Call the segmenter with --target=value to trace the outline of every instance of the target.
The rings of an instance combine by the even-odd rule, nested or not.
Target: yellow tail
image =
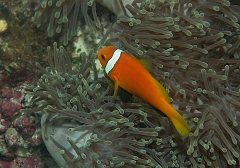
[[[161,106],[159,106],[159,109],[168,116],[181,136],[185,136],[184,137],[188,136],[190,132],[190,128],[186,121],[185,120],[171,105],[171,104],[165,101],[162,101],[161,104]]]
[[[176,113],[170,118],[174,125],[177,130],[181,136],[186,137],[188,136],[190,132],[190,128],[189,126],[183,117],[176,111]]]

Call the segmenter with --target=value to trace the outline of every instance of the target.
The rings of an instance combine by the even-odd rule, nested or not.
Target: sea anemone
[[[101,21],[101,15],[105,14],[109,15],[114,14],[118,17],[124,15],[124,11],[123,8],[124,6],[133,2],[133,0],[116,1],[114,0],[108,1],[110,0],[42,0],[38,2],[34,0],[27,0],[26,3],[21,6],[20,11],[21,12],[27,11],[27,7],[33,7],[35,12],[33,19],[38,28],[46,23],[48,24],[47,32],[50,37],[57,33],[63,33],[63,44],[67,45],[69,40],[71,40],[71,37],[77,35],[79,24],[80,18],[84,18],[87,25],[91,32],[96,32],[96,30],[100,30],[100,32],[104,32],[105,25]],[[87,10],[91,9],[91,13]]]
[[[238,167],[240,155],[239,145],[240,139],[238,127],[240,120],[240,90],[239,80],[240,52],[239,48],[240,42],[239,27],[240,15],[240,7],[231,5],[229,1],[223,0],[201,1],[169,1],[161,0],[157,1],[151,0],[135,0],[132,4],[125,7],[131,14],[129,15],[124,11],[125,15],[119,18],[115,27],[108,32],[113,34],[107,42],[124,49],[138,58],[152,60],[153,64],[152,73],[167,89],[172,99],[172,105],[189,121],[191,128],[191,133],[184,145],[189,147],[186,151],[182,150],[180,143],[173,139],[171,141],[176,145],[169,150],[169,153],[163,153],[164,161],[171,167],[203,167],[207,166],[214,167]],[[160,144],[155,148],[156,152],[161,152],[168,144]]]
[[[149,107],[138,103],[121,104],[118,100],[114,100],[113,96],[109,96],[112,92],[112,87],[107,79],[98,79],[97,72],[93,63],[93,54],[82,56],[82,62],[79,69],[73,69],[69,57],[63,47],[58,48],[54,42],[53,49],[48,48],[49,67],[44,68],[37,63],[37,65],[43,74],[41,77],[37,86],[31,85],[27,85],[25,88],[27,95],[31,98],[27,102],[28,109],[22,109],[22,112],[34,111],[43,113],[41,124],[44,142],[50,153],[59,166],[64,167],[134,167],[145,166],[154,167],[160,164],[151,156],[155,153],[147,147],[154,142],[160,141],[158,134],[164,131],[164,127],[160,127],[154,119],[151,123],[148,119],[147,111],[149,111]],[[93,74],[89,72],[93,69]]]
[[[124,15],[118,18],[116,26],[108,32],[100,43],[111,33],[111,37],[107,42],[124,49],[137,58],[150,60],[154,63],[151,72],[155,78],[161,82],[169,92],[173,105],[184,117],[190,124],[191,132],[188,138],[183,139],[179,136],[165,117],[155,117],[154,111],[145,103],[135,97],[131,103],[124,104],[112,98],[112,84],[106,79],[99,79],[93,61],[94,55],[84,56],[82,63],[78,70],[73,70],[70,60],[63,47],[57,48],[55,43],[52,51],[48,48],[49,58],[49,67],[45,69],[37,64],[42,73],[38,86],[26,86],[26,90],[31,99],[28,105],[32,110],[45,112],[42,118],[42,131],[45,144],[59,166],[78,167],[196,167],[238,167],[240,155],[239,143],[240,139],[238,126],[240,122],[240,90],[239,79],[240,53],[239,48],[240,42],[239,29],[240,11],[239,7],[231,5],[229,1],[221,0],[199,1],[141,0],[136,0],[125,6],[119,1]],[[53,19],[50,24],[55,24]],[[24,109],[25,113],[30,110]]]
[[[48,22],[48,26],[47,30],[48,34],[50,37],[57,33],[63,32],[64,38],[64,42],[62,42],[66,45],[71,38],[71,37],[76,35],[77,31],[77,27],[79,12],[81,10],[86,22],[89,27],[94,29],[98,27],[99,29],[100,25],[100,22],[96,14],[96,3],[92,0],[91,1],[85,0],[70,0],[66,1],[62,0],[41,0],[41,2],[39,2],[35,8],[35,14],[33,18],[37,26],[38,27],[47,22]],[[34,2],[34,0],[28,0],[20,9],[21,12],[25,11],[28,6]],[[92,15],[94,19],[94,21],[91,19],[87,12],[88,10],[88,6],[92,6]]]

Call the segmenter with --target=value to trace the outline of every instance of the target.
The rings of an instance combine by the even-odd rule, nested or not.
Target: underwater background
[[[84,0],[0,0],[0,168],[52,168],[57,167],[82,168],[123,167],[190,168],[219,167],[240,168],[240,58],[240,0]],[[145,102],[134,96],[126,102],[118,98],[114,99],[113,95],[114,85],[112,81],[105,77],[97,58],[98,50],[107,45],[113,45],[129,53],[139,59],[148,59],[153,63],[150,72],[166,89],[169,93],[172,106],[183,116],[190,126],[191,130],[190,135],[184,138],[179,135],[168,118],[162,115]]]

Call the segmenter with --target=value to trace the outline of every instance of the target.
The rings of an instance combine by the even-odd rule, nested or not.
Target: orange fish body
[[[118,50],[113,46],[107,46],[107,47],[100,49],[98,53],[98,58],[100,62],[104,68],[109,77],[113,80],[115,84],[114,95],[115,97],[117,95],[117,91],[119,86],[130,93],[137,96],[150,104],[160,110],[170,118],[178,132],[183,136],[188,136],[190,129],[187,123],[181,115],[172,107],[170,103],[170,99],[168,94],[164,87],[155,79],[152,76],[146,68],[147,64],[145,66],[143,61],[139,60],[125,52]]]

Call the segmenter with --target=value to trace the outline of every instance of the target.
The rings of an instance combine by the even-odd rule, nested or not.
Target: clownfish
[[[105,72],[114,82],[114,96],[116,98],[119,87],[136,96],[137,96],[148,103],[164,113],[165,115],[169,117],[179,134],[185,137],[189,135],[190,130],[189,126],[183,117],[171,106],[170,102],[170,98],[167,91],[165,89],[150,73],[148,69],[150,65],[146,60],[139,60],[125,52],[119,49],[114,46],[108,46],[103,48],[98,51],[98,58]]]

